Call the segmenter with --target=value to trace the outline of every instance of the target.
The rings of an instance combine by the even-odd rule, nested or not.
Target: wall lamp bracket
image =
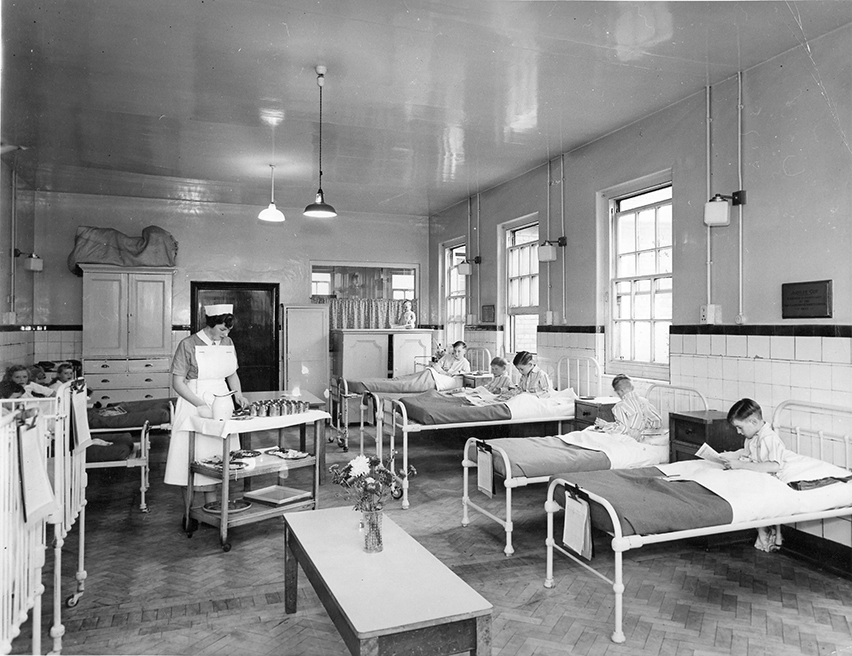
[[[461,275],[472,275],[473,269],[472,264],[481,264],[482,260],[481,256],[477,255],[471,260],[465,260],[458,264],[458,273]]]
[[[745,190],[734,191],[731,195],[716,194],[705,204],[704,215],[704,223],[708,226],[726,226],[730,224],[730,206],[746,205],[747,193]]]
[[[15,248],[13,252],[15,258],[20,257],[25,257],[23,265],[24,269],[33,272],[39,272],[43,270],[44,261],[34,252],[27,253]]]
[[[562,236],[555,240],[546,240],[538,247],[538,256],[539,262],[549,262],[556,261],[558,252],[556,248],[567,246],[567,237]]]

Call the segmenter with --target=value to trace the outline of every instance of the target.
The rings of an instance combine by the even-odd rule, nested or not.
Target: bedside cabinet
[[[736,450],[743,447],[743,439],[727,421],[727,413],[714,410],[709,411],[669,412],[669,429],[671,449],[670,458],[672,462],[683,460],[694,459],[696,450],[705,442],[718,452]]]
[[[574,430],[582,430],[594,424],[596,419],[599,418],[609,422],[614,421],[612,410],[613,406],[619,401],[619,397],[597,397],[593,398],[579,398],[575,400],[575,414],[573,422]]]

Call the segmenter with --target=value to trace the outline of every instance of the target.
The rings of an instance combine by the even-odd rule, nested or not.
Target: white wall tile
[[[670,335],[669,340],[669,350],[671,354],[678,354],[682,353],[683,349],[683,335],[679,334]]]
[[[832,387],[832,365],[819,363],[817,364],[811,364],[810,366],[811,388],[819,390],[830,390]]]
[[[795,357],[795,346],[794,337],[790,336],[772,336],[770,339],[770,356],[773,360],[780,359],[793,360]]]
[[[737,378],[740,383],[745,382],[749,382],[753,383],[755,379],[755,367],[754,360],[747,358],[737,358]]]
[[[724,377],[723,372],[723,362],[724,358],[720,357],[711,357],[706,358],[707,368],[707,374],[708,378],[721,380]]]
[[[811,387],[811,372],[810,365],[806,363],[792,362],[790,365],[791,370],[790,377],[791,385],[801,387]]]
[[[755,395],[755,382],[740,381],[737,387],[737,398],[749,398],[754,399]]]
[[[729,357],[746,357],[748,353],[747,342],[747,335],[726,335],[726,352]]]
[[[722,359],[723,379],[729,384],[738,380],[738,372],[737,359],[728,357]]]
[[[697,350],[697,335],[683,335],[683,341],[682,346],[684,354],[696,354]]]
[[[711,344],[710,335],[706,335],[702,334],[696,336],[696,355],[709,355],[711,351]]]
[[[758,357],[767,359],[770,358],[770,337],[761,335],[749,335],[747,338],[747,356],[750,358],[754,358]]]
[[[797,336],[795,339],[795,359],[799,361],[820,361],[822,358],[822,338],[810,336]]]
[[[699,380],[708,378],[708,362],[709,358],[705,357],[696,357],[693,362],[693,370],[692,374]]]
[[[754,383],[764,383],[768,384],[771,382],[772,374],[772,360],[754,360]]]
[[[755,396],[753,398],[758,404],[762,405],[771,403],[772,393],[772,385],[769,383],[759,383],[755,383]]]
[[[822,337],[822,360],[826,362],[848,364],[852,363],[852,339],[847,338],[829,337]]]
[[[847,408],[852,407],[852,392],[840,391],[835,390],[830,392],[830,402],[831,404]]]
[[[723,356],[727,354],[726,347],[726,335],[710,335],[711,339],[710,354]]]
[[[771,380],[772,384],[791,386],[791,363],[787,361],[773,361],[771,368]]]
[[[852,365],[832,364],[832,389],[836,391],[847,392],[852,392]]]

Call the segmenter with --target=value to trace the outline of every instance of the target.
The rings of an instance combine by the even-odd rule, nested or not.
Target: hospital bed
[[[97,459],[97,445],[87,449],[86,470],[118,467],[133,468],[139,467],[140,473],[140,511],[147,514],[146,492],[149,488],[149,473],[150,434],[152,430],[170,430],[173,407],[172,399],[154,399],[118,403],[99,409],[89,408],[86,412],[90,433],[94,437],[122,433],[126,433],[135,436],[138,432],[138,442],[135,438],[131,452],[126,457],[106,460]]]
[[[450,399],[426,394],[398,398],[377,399],[373,401],[381,408],[377,422],[377,446],[383,442],[384,425],[389,428],[391,454],[395,453],[396,434],[401,434],[402,450],[402,471],[408,471],[408,445],[410,435],[442,430],[467,429],[495,429],[526,424],[555,423],[560,433],[563,422],[573,419],[574,399],[578,395],[600,397],[602,385],[602,369],[594,358],[583,356],[563,356],[554,367],[549,361],[542,359],[538,362],[542,369],[555,371],[556,391],[550,399],[540,399],[531,394],[520,394],[503,403],[483,407],[464,405],[460,400],[454,409]],[[407,478],[402,480],[402,508],[409,508],[408,492],[409,482]],[[440,404],[440,412],[429,412]],[[411,415],[414,410],[416,417]]]
[[[652,384],[644,396],[660,413],[664,430],[659,436],[640,444],[628,436],[613,435],[587,430],[579,433],[575,443],[568,443],[574,433],[564,438],[559,436],[520,438],[502,438],[491,440],[473,438],[467,439],[462,464],[463,468],[462,527],[470,523],[469,510],[474,510],[504,527],[506,535],[504,553],[508,556],[515,552],[512,542],[513,523],[512,516],[513,489],[541,483],[547,483],[552,475],[559,473],[638,467],[669,462],[668,413],[695,410],[707,410],[707,401],[699,391],[692,388],[666,384]],[[471,499],[471,471],[475,468],[477,475],[474,485],[489,496],[496,490],[493,481],[502,479],[505,492],[505,510],[502,518]]]
[[[350,401],[359,398],[361,454],[363,450],[364,427],[368,418],[372,418],[374,424],[378,427],[377,418],[378,411],[384,398],[399,398],[405,395],[419,394],[436,388],[436,381],[429,368],[432,363],[430,355],[415,362],[415,376],[405,376],[397,379],[391,378],[350,379],[340,376],[332,376],[330,388],[332,413],[338,435],[337,443],[345,451],[349,448]],[[491,358],[491,352],[486,347],[472,347],[467,350],[467,358],[471,365],[471,371],[488,372]],[[458,376],[453,382],[453,387],[462,387],[464,381]],[[381,457],[381,448],[379,444],[378,453]]]
[[[797,455],[784,467],[783,479],[762,473],[743,470],[724,471],[721,465],[701,460],[686,461],[650,468],[555,475],[549,484],[545,506],[547,517],[547,551],[545,587],[554,587],[553,552],[558,551],[611,585],[614,596],[614,628],[611,638],[616,644],[626,640],[623,628],[623,552],[647,545],[695,537],[721,534],[765,526],[793,525],[809,531],[842,517],[852,516],[852,484],[838,482],[813,489],[796,490],[788,486],[788,482],[825,480],[849,476],[852,408],[789,400],[780,404],[772,415],[772,425],[787,447]],[[599,572],[557,541],[555,514],[571,503],[572,513],[587,506],[591,524],[612,536],[611,545],[614,555],[614,573],[612,579]]]

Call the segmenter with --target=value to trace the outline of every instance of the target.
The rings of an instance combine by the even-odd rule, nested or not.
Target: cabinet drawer
[[[697,422],[691,422],[680,419],[673,423],[673,433],[671,436],[672,440],[694,445],[699,446],[706,441],[708,432],[705,424]]]
[[[128,360],[128,371],[132,373],[153,372],[170,372],[171,362],[169,358],[152,358],[150,359],[134,359]]]
[[[123,359],[109,360],[84,360],[83,365],[83,375],[96,374],[101,374],[126,373],[128,370],[128,361]]]
[[[589,425],[594,424],[597,417],[609,422],[614,420],[612,409],[619,398],[605,397],[601,397],[596,399],[579,399],[575,400],[575,424],[584,424]]]
[[[134,388],[163,387],[168,387],[170,374],[163,372],[150,373],[98,373],[90,374],[86,376],[87,385],[94,389],[111,389]]]
[[[169,398],[171,391],[167,388],[129,389],[93,389],[91,397],[91,402],[99,402],[103,405],[132,401]]]
[[[691,443],[685,443],[672,440],[671,443],[671,447],[670,462],[676,462],[686,460],[696,459],[695,453],[699,447]]]

